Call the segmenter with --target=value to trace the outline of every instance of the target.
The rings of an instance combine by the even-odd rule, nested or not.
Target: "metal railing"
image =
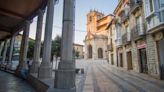
[[[131,33],[127,33],[129,32],[125,33],[126,34],[122,35],[122,43],[124,44],[128,44],[131,40]]]
[[[123,21],[124,23],[126,19],[127,20],[129,18],[129,14],[125,14],[125,12],[122,12],[121,17],[120,15],[121,20],[121,24]]]
[[[130,10],[131,12],[135,11],[138,7],[142,6],[142,0],[130,0]]]
[[[123,45],[122,42],[122,37],[118,38],[116,40],[116,45],[119,46]]]
[[[127,34],[126,32],[123,36],[122,34],[122,43],[125,44],[127,43]]]
[[[132,38],[133,40],[138,38],[139,37],[140,37],[146,34],[145,25],[146,24],[139,24],[135,26],[134,26],[131,31],[132,35]]]

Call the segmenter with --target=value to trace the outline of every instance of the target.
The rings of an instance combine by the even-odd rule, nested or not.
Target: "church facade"
[[[107,49],[108,37],[107,33],[108,34],[106,29],[108,25],[108,24],[111,20],[111,15],[109,15],[105,16],[103,13],[93,10],[93,11],[91,10],[87,15],[87,34],[86,34],[84,42],[85,44],[84,49],[85,47],[85,51],[84,55],[85,59],[106,59],[107,57]]]

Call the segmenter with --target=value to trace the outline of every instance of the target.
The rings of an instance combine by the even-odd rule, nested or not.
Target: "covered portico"
[[[1,56],[0,63],[0,67],[10,72],[10,68],[12,64],[13,46],[14,46],[15,36],[17,36],[19,32],[23,31],[20,52],[19,63],[16,70],[15,69],[14,73],[16,76],[21,77],[21,71],[27,68],[27,63],[26,65],[27,58],[28,44],[30,28],[30,24],[33,22],[33,18],[37,16],[38,18],[37,23],[37,27],[35,43],[34,55],[33,62],[32,66],[28,75],[31,78],[27,78],[28,81],[33,82],[35,82],[33,86],[37,88],[37,90],[41,90],[42,86],[39,85],[43,84],[44,86],[44,81],[42,80],[47,80],[52,79],[52,69],[50,61],[51,53],[52,28],[53,24],[54,9],[55,5],[58,1],[59,0],[16,0],[12,1],[11,0],[7,0],[3,1],[0,1],[0,58]],[[74,92],[76,91],[75,84],[75,63],[72,57],[72,55],[73,45],[72,47],[74,33],[75,13],[75,0],[64,0],[63,15],[63,24],[62,33],[61,62],[59,63],[59,67],[55,74],[54,84],[53,88],[49,89],[49,91],[54,92]],[[41,64],[39,64],[40,53],[41,45],[42,27],[43,23],[43,17],[45,13],[46,10],[46,24],[44,31],[45,31],[44,38],[43,51],[43,55]],[[45,91],[40,91],[38,92],[43,92],[48,90],[43,90]],[[7,54],[8,55],[8,59],[6,59]],[[41,89],[38,89],[39,86]],[[8,52],[9,49],[9,54]],[[33,76],[36,75],[38,76]]]

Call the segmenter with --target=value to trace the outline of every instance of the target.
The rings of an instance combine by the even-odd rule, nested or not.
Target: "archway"
[[[103,58],[103,49],[102,48],[98,48],[98,58]]]
[[[92,46],[90,44],[88,47],[88,58],[92,58]]]

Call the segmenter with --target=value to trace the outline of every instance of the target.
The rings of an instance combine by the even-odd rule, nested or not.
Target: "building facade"
[[[105,16],[105,15],[97,11],[93,10],[93,11],[91,10],[87,15],[87,34],[84,41],[85,45],[85,51],[84,55],[85,59],[106,59],[107,55],[106,51],[107,49],[107,42],[108,40],[107,33],[106,29],[109,22],[110,20],[111,22],[111,15],[109,15]]]
[[[127,70],[131,70],[142,73],[148,74],[157,78],[159,78],[163,79],[164,77],[164,61],[163,57],[164,53],[163,54],[164,48],[163,49],[164,42],[164,38],[162,30],[164,30],[164,1],[162,0],[120,0],[114,12],[114,15],[107,28],[108,32],[108,42],[107,49],[109,61],[109,63],[118,67],[120,67]]]
[[[164,27],[164,0],[143,0],[145,15],[146,22],[147,26],[147,41],[146,39],[147,45],[147,52],[148,64],[149,74],[151,74],[151,75],[161,79],[164,79],[164,48],[164,37],[163,33]]]
[[[80,44],[75,44],[74,42],[73,46],[75,53],[74,53],[76,58],[80,59],[84,58],[84,53],[83,48],[84,46]]]

